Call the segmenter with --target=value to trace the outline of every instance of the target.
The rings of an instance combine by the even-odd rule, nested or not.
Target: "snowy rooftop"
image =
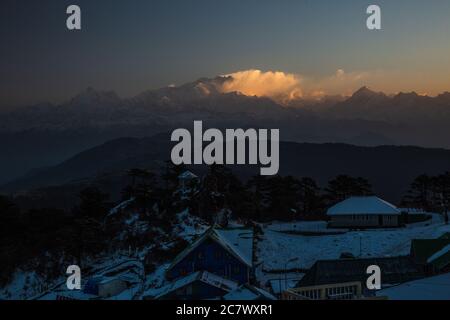
[[[90,294],[75,290],[74,291],[66,290],[65,291],[61,291],[56,293],[57,297],[51,300],[59,299],[80,300],[92,300],[99,299],[99,297],[95,295]]]
[[[450,273],[418,280],[406,283],[378,291],[376,296],[387,297],[392,300],[450,300]]]
[[[405,212],[411,215],[418,215],[424,214],[428,213],[424,210],[419,208],[400,208],[398,209],[402,212]]]
[[[184,172],[178,176],[178,179],[185,180],[196,179],[199,177],[197,176],[190,171],[186,171]]]
[[[238,288],[225,295],[223,298],[224,300],[239,301],[245,300],[249,301],[258,300],[276,300],[276,297],[266,291],[256,287],[249,285],[243,285]]]
[[[112,209],[109,212],[107,216],[108,217],[115,215],[121,212],[126,209],[129,205],[135,201],[135,199],[134,197],[130,199],[122,202]]]
[[[217,275],[210,273],[206,271],[199,271],[174,281],[158,290],[157,297],[156,295],[155,299],[159,299],[165,296],[170,293],[186,286],[196,281],[199,281],[221,289],[228,292],[235,290],[240,286],[237,283],[231,280],[223,278]]]
[[[352,197],[339,203],[328,209],[327,215],[341,215],[364,214],[373,214],[396,215],[400,215],[401,211],[397,207],[390,203],[375,196],[371,196],[367,197]]]
[[[169,268],[170,269],[183,259],[193,250],[207,239],[211,239],[215,241],[242,262],[249,266],[252,266],[253,238],[253,231],[249,229],[237,228],[223,229],[211,228],[192,244],[176,257]]]
[[[247,265],[252,266],[253,238],[253,231],[249,229],[235,228],[237,229],[214,229],[216,234],[218,235],[218,239],[225,245],[235,252]]]

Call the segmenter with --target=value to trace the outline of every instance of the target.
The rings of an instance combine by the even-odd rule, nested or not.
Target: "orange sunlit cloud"
[[[222,91],[226,93],[231,92],[238,92],[250,96],[269,97],[281,102],[298,98],[303,96],[300,77],[296,75],[282,72],[279,71],[275,72],[270,71],[266,72],[252,69],[250,70],[241,71],[227,75],[226,76],[231,78],[225,82],[222,87]]]
[[[300,75],[278,71],[270,71],[264,72],[260,70],[250,69],[226,75],[229,79],[222,85],[221,90],[226,93],[233,92],[239,92],[247,96],[269,97],[281,103],[300,98],[313,99],[319,99],[330,94],[338,94],[347,95],[364,85],[366,81],[370,78],[368,73],[347,73],[342,69],[338,69],[334,74],[318,79],[311,79]]]

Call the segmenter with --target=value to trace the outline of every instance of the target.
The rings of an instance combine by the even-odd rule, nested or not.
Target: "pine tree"
[[[340,175],[335,178],[329,181],[328,186],[325,190],[326,191],[329,204],[333,204],[344,200],[352,196],[367,196],[373,194],[371,185],[368,180],[360,177],[356,178],[345,175]]]
[[[433,197],[433,190],[436,190],[437,186],[437,182],[435,178],[429,176],[424,174],[419,176],[412,182],[409,190],[407,196],[405,196],[402,202],[404,205],[415,208],[421,208],[425,210],[430,210],[432,206]]]
[[[438,211],[447,212],[450,205],[450,171],[440,175],[432,179],[433,183],[432,184],[433,196],[432,207]]]
[[[74,231],[73,238],[74,236],[73,250],[81,267],[84,262],[85,257],[90,255],[99,253],[105,246],[106,236],[103,229],[102,222],[107,213],[110,206],[107,202],[109,195],[94,187],[89,187],[82,190],[79,195],[80,201],[80,205],[74,208],[74,212],[75,222],[73,226]]]
[[[315,216],[322,212],[324,207],[323,198],[320,192],[320,188],[317,184],[312,178],[305,177],[300,180],[299,197],[299,208],[302,215],[306,217],[314,215]]]

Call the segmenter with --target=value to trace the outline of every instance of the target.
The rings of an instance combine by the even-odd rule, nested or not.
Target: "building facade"
[[[374,196],[369,197],[351,197],[339,203],[328,209],[327,214],[330,220],[329,223],[329,227],[336,228],[392,228],[401,226],[401,212],[398,208],[384,200]]]
[[[288,289],[282,293],[282,300],[351,300],[360,299],[363,297],[362,292],[362,286],[361,282],[349,282],[347,283],[341,283],[337,284],[323,285],[307,287],[292,289]]]
[[[249,283],[252,277],[253,272],[252,265],[252,251],[253,235],[252,231],[246,230],[232,230],[231,231],[211,229],[200,238],[182,252],[173,262],[166,273],[167,279],[172,280],[186,276],[199,271],[206,271],[221,277],[232,280],[240,284]]]

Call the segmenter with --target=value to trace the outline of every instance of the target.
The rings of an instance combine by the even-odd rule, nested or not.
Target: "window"
[[[239,266],[235,266],[233,269],[234,274],[239,274],[241,270]]]

